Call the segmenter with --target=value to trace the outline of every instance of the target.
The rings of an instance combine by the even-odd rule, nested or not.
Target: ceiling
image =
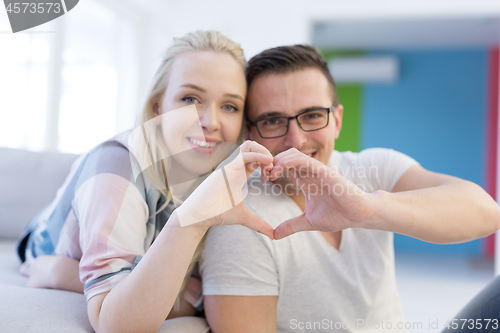
[[[312,27],[312,39],[314,44],[321,48],[348,49],[375,49],[398,48],[424,48],[477,47],[487,46],[500,43],[500,18],[483,18],[424,19],[386,20],[334,20],[316,21]]]

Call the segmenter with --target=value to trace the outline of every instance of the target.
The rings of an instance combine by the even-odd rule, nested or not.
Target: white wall
[[[316,0],[312,1],[298,0],[257,0],[251,1],[217,0],[171,0],[167,1],[157,0],[147,0],[149,14],[145,21],[145,30],[142,69],[143,87],[148,85],[159,62],[161,52],[171,41],[173,36],[181,36],[185,33],[199,29],[217,29],[242,45],[248,58],[267,48],[279,45],[311,42],[311,23],[320,20],[362,20],[413,19],[478,17],[500,17],[500,2],[481,0],[474,1],[446,0],[381,0],[377,1],[373,0]],[[141,0],[129,0],[129,2],[141,6]],[[147,89],[143,88],[141,97]]]

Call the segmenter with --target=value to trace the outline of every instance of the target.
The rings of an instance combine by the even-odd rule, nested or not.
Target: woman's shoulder
[[[88,151],[87,155],[94,154],[103,150],[104,149],[114,151],[119,154],[123,155],[124,153],[129,154],[129,150],[128,137],[130,136],[131,130],[128,130],[117,134],[110,138],[102,142],[94,147]]]
[[[80,179],[84,180],[102,174],[110,174],[122,177],[133,182],[137,181],[135,180],[133,167],[136,159],[130,153],[127,143],[127,138],[130,132],[131,131],[125,131],[99,144],[93,148],[83,156],[77,173]]]
[[[130,169],[130,152],[126,140],[124,140],[127,132],[123,132],[99,144],[90,150],[87,154],[87,162],[92,161],[100,171],[103,168],[121,169],[120,168]]]

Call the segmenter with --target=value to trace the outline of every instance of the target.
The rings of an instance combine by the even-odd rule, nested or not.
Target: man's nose
[[[289,125],[288,131],[284,139],[284,143],[287,147],[300,149],[305,142],[307,141],[307,136],[306,138],[307,133],[302,130],[298,124],[296,120],[290,120]]]
[[[220,127],[220,121],[219,121],[217,109],[215,105],[204,105],[204,106],[199,115],[202,128],[205,131],[211,132],[219,129]]]

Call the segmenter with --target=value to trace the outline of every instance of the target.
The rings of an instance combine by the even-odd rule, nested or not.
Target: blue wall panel
[[[427,169],[452,175],[469,180],[483,186],[484,182],[486,97],[487,50],[483,49],[464,50],[414,51],[387,51],[367,52],[371,55],[388,54],[396,56],[400,61],[400,79],[394,84],[367,84],[364,88],[361,139],[361,148],[380,147],[392,148],[407,154],[415,159]],[[444,246],[430,244],[399,235],[395,235],[396,250],[418,252],[451,253],[481,255],[481,245],[479,240],[463,244]]]

